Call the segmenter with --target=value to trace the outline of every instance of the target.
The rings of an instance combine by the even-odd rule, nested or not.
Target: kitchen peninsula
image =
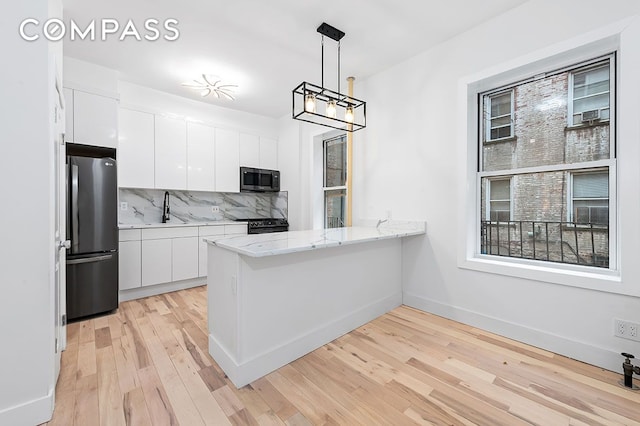
[[[364,226],[241,236],[218,239],[204,239],[208,244],[208,304],[209,352],[237,387],[243,386],[393,309],[402,303],[401,273],[402,259],[401,238],[426,234],[425,222],[391,222],[372,226]]]

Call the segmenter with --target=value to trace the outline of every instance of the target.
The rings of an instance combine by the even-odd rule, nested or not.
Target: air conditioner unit
[[[590,111],[585,111],[581,113],[581,122],[590,122],[601,119],[600,118],[600,110],[588,110]]]

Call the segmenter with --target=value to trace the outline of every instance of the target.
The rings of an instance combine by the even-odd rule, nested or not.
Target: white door
[[[59,376],[61,352],[66,348],[66,248],[69,244],[66,240],[66,158],[64,137],[65,125],[64,95],[62,85],[56,74],[53,97],[54,101],[54,121],[51,135],[54,146],[54,168],[55,178],[54,182],[55,204],[55,226],[54,231],[55,257],[54,290],[53,288],[54,304],[55,352],[55,380]]]

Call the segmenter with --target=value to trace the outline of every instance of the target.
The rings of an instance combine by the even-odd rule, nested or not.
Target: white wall
[[[55,64],[48,60],[56,54],[61,61],[61,44],[48,45],[44,40],[29,43],[19,38],[18,25],[24,18],[31,17],[44,21],[51,15],[61,16],[60,1],[32,0],[27,2],[16,2],[5,8],[0,16],[0,41],[4,57],[9,61],[0,68],[0,92],[3,98],[0,108],[3,137],[3,161],[0,170],[0,189],[6,208],[0,209],[0,221],[3,225],[0,249],[0,281],[2,285],[2,296],[0,300],[0,335],[3,339],[0,354],[0,425],[38,424],[49,419],[52,411],[54,380],[53,270],[54,266],[53,144],[50,134],[52,123],[51,75]]]
[[[575,0],[559,2],[551,0],[533,0],[509,12],[367,80],[363,97],[368,103],[368,127],[356,154],[362,162],[356,173],[357,181],[367,180],[355,187],[356,217],[381,217],[392,205],[394,219],[427,220],[428,237],[409,239],[404,245],[404,303],[620,372],[621,351],[640,353],[640,344],[613,337],[613,318],[617,317],[640,322],[640,298],[462,269],[458,267],[458,212],[462,207],[458,186],[464,187],[466,156],[458,147],[460,109],[468,106],[459,102],[458,87],[463,78],[640,12],[640,3],[634,0],[612,2],[605,7],[595,0]],[[620,194],[621,199],[626,197],[625,209],[628,217],[640,217],[638,194],[636,190]],[[621,270],[629,272],[640,253],[625,253]],[[619,156],[619,168],[637,168],[638,158]],[[622,231],[622,248],[633,249],[627,242],[640,239],[640,234]],[[622,277],[629,285],[640,286],[640,274],[628,273]],[[640,111],[619,111],[619,118],[636,122]],[[621,153],[626,144],[635,144],[638,140],[618,140]],[[636,85],[619,81],[623,90],[635,90]]]

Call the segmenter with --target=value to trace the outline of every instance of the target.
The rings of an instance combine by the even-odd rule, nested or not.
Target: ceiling
[[[525,0],[451,0],[445,1],[423,0],[182,0],[64,0],[64,22],[72,20],[82,29],[93,19],[114,18],[123,26],[131,19],[142,36],[149,34],[144,27],[144,21],[149,18],[178,20],[179,38],[175,41],[137,41],[132,36],[123,41],[118,39],[120,33],[108,37],[106,41],[64,40],[65,55],[118,70],[120,79],[174,94],[248,112],[274,117],[280,117],[291,112],[291,90],[303,81],[319,84],[321,79],[321,36],[315,30],[323,21],[347,33],[341,43],[341,68],[342,92],[346,92],[346,76],[353,76],[360,80],[396,64],[527,1]],[[226,84],[237,84],[234,101],[200,96],[198,92],[183,86],[183,82],[199,78],[203,73],[217,76]],[[325,42],[325,86],[335,90],[337,86],[337,43],[327,38]]]

